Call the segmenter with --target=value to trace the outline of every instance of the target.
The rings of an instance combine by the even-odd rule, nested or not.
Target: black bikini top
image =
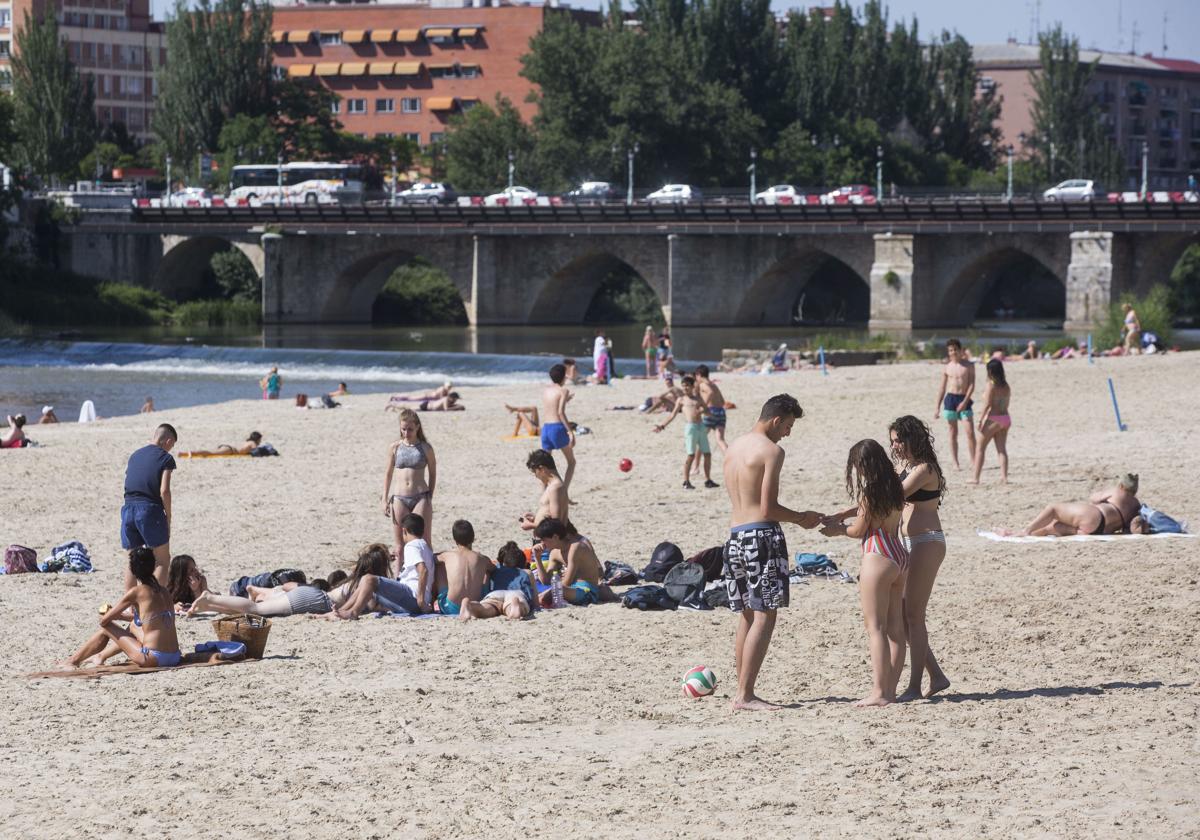
[[[918,489],[905,498],[907,502],[921,502],[939,500],[941,495],[941,490],[930,490]],[[900,474],[901,483],[905,480],[909,473],[907,469]]]

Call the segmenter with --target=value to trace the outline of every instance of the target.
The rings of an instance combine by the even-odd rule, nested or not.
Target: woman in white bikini
[[[1001,484],[1007,484],[1008,472],[1007,436],[1011,425],[1011,418],[1008,413],[1008,409],[1011,396],[1011,388],[1007,382],[1003,364],[1000,360],[992,359],[987,364],[988,387],[982,400],[984,409],[980,417],[978,426],[981,436],[975,451],[974,470],[972,484],[979,484],[988,442],[994,441],[1001,474]]]
[[[903,605],[910,655],[910,676],[908,688],[896,699],[901,702],[932,696],[948,687],[950,682],[941,669],[929,643],[926,622],[926,611],[935,579],[946,554],[946,543],[939,516],[940,500],[945,491],[945,480],[936,455],[933,438],[927,425],[913,415],[906,415],[895,420],[889,427],[892,458],[902,469],[900,474],[905,500],[901,526],[901,537],[909,554],[909,567],[904,587]],[[922,694],[922,679],[927,670],[930,678],[929,692]]]
[[[400,411],[399,419],[400,439],[390,447],[382,501],[385,514],[392,522],[394,534],[393,550],[396,557],[400,557],[404,545],[401,536],[401,520],[411,512],[424,518],[427,541],[432,542],[432,498],[436,482],[436,460],[434,450],[425,437],[419,415],[411,409],[406,408]]]

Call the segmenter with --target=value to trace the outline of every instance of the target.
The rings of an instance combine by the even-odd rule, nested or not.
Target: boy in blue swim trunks
[[[682,378],[683,396],[678,399],[669,417],[663,422],[654,426],[654,432],[661,432],[677,416],[682,413],[685,421],[684,433],[685,455],[683,489],[695,489],[690,480],[690,474],[693,462],[699,456],[702,461],[706,489],[719,487],[711,478],[711,449],[709,445],[707,429],[703,421],[708,409],[697,395],[695,378],[689,375]]]
[[[563,364],[555,364],[549,369],[550,384],[543,391],[542,396],[541,427],[540,432],[541,448],[546,451],[562,450],[566,463],[566,468],[563,474],[563,485],[568,488],[575,469],[576,461],[573,451],[575,443],[575,434],[570,427],[566,412],[566,405],[571,395],[564,385],[567,370]]]
[[[462,604],[468,601],[479,601],[494,565],[489,558],[474,551],[472,547],[475,537],[473,527],[469,521],[459,519],[453,523],[452,534],[456,548],[441,553],[437,556],[435,572],[436,599],[442,615],[458,615]]]
[[[535,529],[535,535],[540,539],[544,549],[550,552],[550,559],[560,561],[563,565],[562,582],[564,599],[570,604],[583,606],[600,602],[602,567],[590,542],[583,539],[570,542],[566,526],[559,519],[549,518],[541,521]],[[550,584],[552,579],[539,557],[535,555],[534,579],[543,584]],[[540,596],[542,606],[548,606],[552,597],[549,589]]]
[[[975,388],[975,373],[973,365],[966,357],[961,344],[956,338],[946,341],[947,363],[943,366],[935,418],[939,417],[948,423],[951,456],[956,469],[960,468],[958,453],[958,421],[965,421],[965,425],[970,463],[974,463],[976,440],[972,421],[973,417],[972,398]]]
[[[162,424],[157,427],[150,443],[134,452],[128,460],[124,488],[124,502],[121,512],[121,542],[126,551],[147,546],[153,550],[155,558],[155,578],[166,587],[170,560],[169,544],[171,513],[171,477],[177,463],[169,453],[179,438],[175,428],[169,424]],[[124,588],[128,590],[137,584],[132,572],[126,571]]]

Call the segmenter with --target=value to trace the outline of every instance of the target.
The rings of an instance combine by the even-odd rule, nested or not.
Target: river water
[[[165,409],[261,396],[257,382],[276,363],[284,379],[285,399],[299,392],[318,395],[346,381],[352,393],[423,390],[449,379],[463,386],[542,381],[549,365],[565,356],[577,357],[582,371],[590,371],[593,326],[430,327],[379,327],[368,325],[291,325],[279,327],[201,331],[174,328],[43,330],[31,338],[0,338],[0,416],[23,412],[33,421],[45,405],[54,405],[61,420],[76,419],[83,400],[92,399],[101,417],[136,413],[146,396],[153,396],[156,408]],[[723,348],[773,348],[783,341],[795,349],[819,334],[850,338],[866,337],[866,330],[806,330],[793,327],[680,328],[673,331],[675,354],[682,368],[703,361],[715,367]],[[619,376],[645,373],[640,347],[644,326],[622,325],[605,329],[614,344]],[[1023,346],[1028,337],[1042,341],[1062,335],[1055,327],[1016,323],[972,329],[971,335],[989,344]],[[914,338],[945,339],[951,333],[918,333]],[[1185,344],[1200,345],[1200,335],[1181,336]]]

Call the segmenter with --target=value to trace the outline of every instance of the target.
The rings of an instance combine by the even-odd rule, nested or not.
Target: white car
[[[795,187],[787,184],[772,186],[765,190],[756,194],[755,199],[755,204],[762,205],[778,205],[805,204],[807,200],[806,195],[797,191]]]
[[[511,206],[535,203],[539,196],[536,191],[522,186],[513,186],[494,194],[486,196],[483,201],[484,206]]]
[[[164,203],[168,206],[177,207],[203,207],[211,205],[212,197],[208,190],[200,187],[186,187],[171,194]]]
[[[650,204],[672,204],[687,203],[693,201],[698,201],[702,198],[700,192],[697,188],[684,184],[668,184],[646,196],[646,202]]]
[[[1075,179],[1062,182],[1044,191],[1043,196],[1044,201],[1069,201],[1074,200],[1087,201],[1094,200],[1096,196],[1096,189],[1095,182],[1091,180]]]

